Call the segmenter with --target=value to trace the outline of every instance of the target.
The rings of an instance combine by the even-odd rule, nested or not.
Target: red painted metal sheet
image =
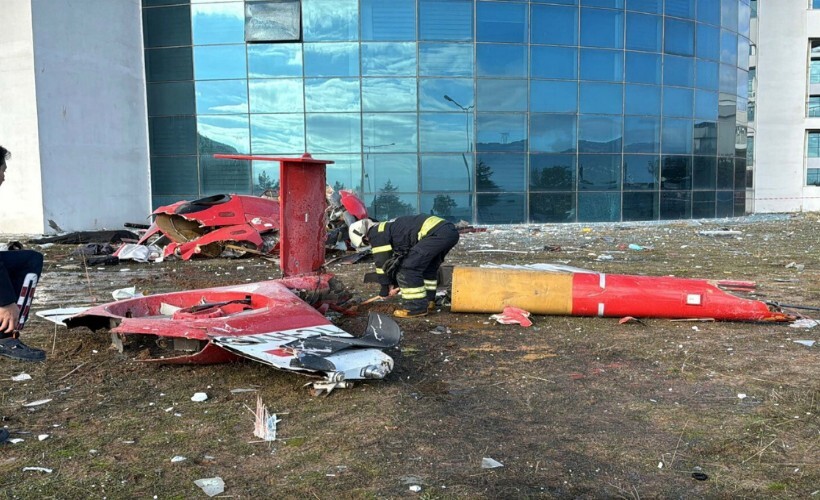
[[[764,302],[738,297],[721,290],[715,282],[699,279],[588,273],[574,273],[573,278],[572,299],[572,315],[582,316],[680,318],[711,318],[728,321],[791,321],[792,317],[781,312],[773,311]]]

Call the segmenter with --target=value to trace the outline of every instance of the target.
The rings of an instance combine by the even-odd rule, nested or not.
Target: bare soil
[[[47,363],[33,364],[0,359],[2,425],[23,442],[0,446],[0,496],[10,498],[204,498],[194,480],[220,476],[232,498],[566,498],[820,498],[820,378],[818,372],[819,343],[810,348],[794,340],[820,340],[820,328],[798,329],[782,324],[675,322],[655,319],[623,324],[612,318],[534,317],[534,326],[498,325],[482,314],[453,314],[446,307],[428,318],[401,320],[404,336],[400,350],[391,352],[397,367],[387,379],[313,398],[304,386],[308,379],[251,362],[206,366],[158,366],[145,364],[110,349],[107,333],[78,328],[70,331],[32,316],[22,339],[49,352]],[[452,265],[557,262],[604,272],[757,281],[759,299],[813,307],[820,306],[820,234],[817,214],[660,223],[501,227],[464,235],[448,260]],[[274,264],[257,258],[180,261],[89,268],[71,254],[75,246],[57,245],[45,248],[46,264],[34,310],[111,301],[112,290],[133,285],[146,294],[265,280],[281,275]],[[376,294],[377,286],[361,282],[371,264],[328,266],[360,301]],[[277,442],[263,443],[252,435],[257,395],[281,418]],[[359,316],[338,318],[338,325],[355,334],[362,332],[368,308],[361,307]],[[743,233],[735,237],[702,236],[697,233],[725,228]],[[481,468],[484,457],[503,463],[503,468]],[[375,303],[372,308],[389,312],[397,303]],[[207,402],[191,402],[194,392],[207,392]],[[44,398],[52,401],[30,409],[22,405]],[[30,381],[11,382],[21,371],[32,375]],[[24,467],[46,467],[53,472],[24,471]],[[629,243],[653,248],[630,251]],[[242,387],[256,392],[231,393]]]

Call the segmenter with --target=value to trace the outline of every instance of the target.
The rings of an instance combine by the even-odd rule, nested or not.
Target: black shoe
[[[4,444],[9,437],[9,433],[8,430],[4,429],[0,429],[0,444]]]
[[[22,361],[45,361],[46,357],[45,351],[27,346],[18,339],[11,337],[0,339],[0,355],[12,359]]]

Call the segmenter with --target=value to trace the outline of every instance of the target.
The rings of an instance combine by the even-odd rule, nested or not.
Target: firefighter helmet
[[[348,232],[351,243],[355,248],[360,248],[366,245],[363,241],[369,230],[375,223],[374,221],[368,218],[364,218],[353,223],[349,226],[349,230]]]

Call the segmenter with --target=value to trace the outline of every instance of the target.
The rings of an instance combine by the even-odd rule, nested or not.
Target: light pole
[[[470,121],[469,116],[470,110],[475,107],[472,105],[466,108],[449,96],[445,94],[443,98],[461,109],[465,114],[465,135],[468,145],[468,152],[472,154],[472,143],[469,131],[469,123]],[[467,173],[468,190],[471,194],[471,174],[465,153],[462,153],[463,162]]]

